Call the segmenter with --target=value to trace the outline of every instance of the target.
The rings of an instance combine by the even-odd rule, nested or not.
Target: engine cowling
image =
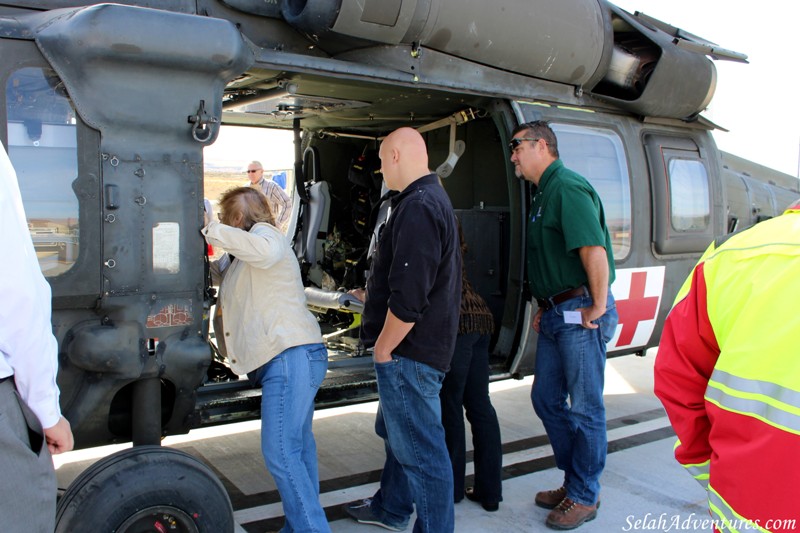
[[[423,46],[470,61],[516,73],[577,87],[640,115],[688,119],[701,111],[710,103],[716,84],[715,66],[704,54],[678,47],[670,34],[602,0],[561,0],[554,2],[523,0],[362,0],[282,0],[281,11],[286,22],[319,42],[335,45],[343,38],[386,44]]]

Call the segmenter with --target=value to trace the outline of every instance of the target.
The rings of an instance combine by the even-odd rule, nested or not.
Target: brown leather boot
[[[566,488],[563,486],[554,490],[549,490],[538,492],[535,497],[535,504],[540,507],[547,509],[553,509],[566,497],[567,493]]]
[[[597,517],[597,504],[590,506],[580,504],[568,498],[564,498],[549,514],[546,520],[546,525],[552,529],[567,530],[577,528],[585,522],[592,520]]]

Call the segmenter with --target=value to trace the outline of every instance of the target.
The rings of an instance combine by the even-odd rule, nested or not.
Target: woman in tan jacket
[[[316,448],[312,427],[315,395],[326,374],[328,361],[317,321],[307,309],[298,262],[286,236],[276,227],[266,197],[255,189],[243,187],[225,192],[220,201],[219,222],[211,221],[202,231],[208,243],[226,250],[227,255],[212,265],[212,275],[220,279],[220,298],[223,320],[223,337],[231,367],[238,375],[247,374],[254,383],[262,386],[262,452],[281,496],[287,523],[283,531],[330,532],[327,521],[319,500],[319,484]]]

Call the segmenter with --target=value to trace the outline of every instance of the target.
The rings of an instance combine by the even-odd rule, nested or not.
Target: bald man
[[[458,325],[461,288],[461,259],[455,215],[448,197],[435,174],[429,170],[426,145],[421,135],[412,128],[400,128],[386,137],[379,150],[384,180],[388,188],[399,193],[392,198],[392,213],[381,234],[368,277],[361,335],[365,347],[372,347],[380,401],[374,429],[385,442],[386,458],[379,489],[373,498],[345,505],[346,512],[359,523],[377,525],[393,531],[404,531],[416,504],[417,520],[413,531],[437,533],[453,532],[454,523],[452,470],[445,441],[438,395],[453,353]]]

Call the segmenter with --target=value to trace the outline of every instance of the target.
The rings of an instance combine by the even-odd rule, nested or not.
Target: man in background
[[[42,275],[27,225],[16,175],[4,148],[0,144],[0,237],[6,256],[0,281],[2,300],[0,307],[0,473],[0,514],[3,532],[54,531],[57,487],[51,455],[69,451],[73,448],[73,437],[69,423],[61,414],[56,379],[58,364],[58,346],[51,329],[51,288]]]
[[[291,200],[281,186],[270,179],[265,178],[263,174],[263,165],[258,161],[253,161],[248,165],[247,174],[250,181],[250,186],[259,190],[267,197],[277,227],[286,235],[289,219],[291,215]]]

